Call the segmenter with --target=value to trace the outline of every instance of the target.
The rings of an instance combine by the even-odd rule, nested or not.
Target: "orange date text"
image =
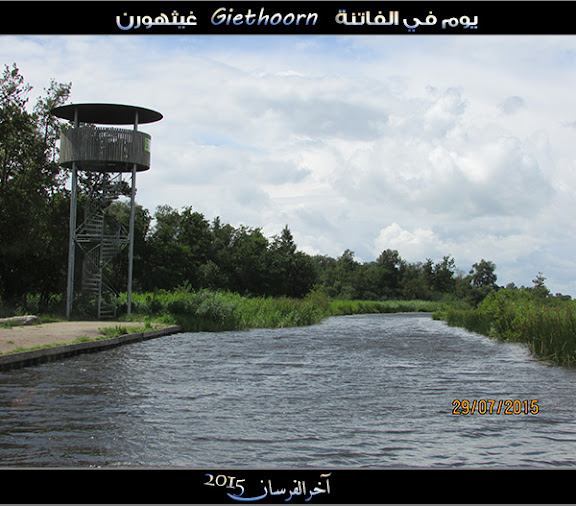
[[[538,400],[534,399],[529,400],[511,399],[475,399],[471,400],[465,399],[455,399],[452,404],[453,405],[452,414],[457,415],[471,415],[475,414],[484,415],[500,414],[507,415],[514,415],[527,414],[536,415],[539,411]]]

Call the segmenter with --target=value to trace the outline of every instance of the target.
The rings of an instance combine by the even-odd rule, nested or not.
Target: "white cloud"
[[[374,252],[380,252],[389,249],[393,249],[398,250],[403,258],[412,262],[420,261],[424,261],[427,256],[434,258],[440,255],[448,254],[444,248],[446,245],[442,243],[441,239],[431,230],[422,228],[417,228],[412,232],[404,229],[395,222],[381,230],[378,236],[374,241]]]

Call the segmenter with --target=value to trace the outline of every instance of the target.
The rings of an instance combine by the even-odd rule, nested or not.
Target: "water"
[[[536,362],[522,345],[497,342],[462,329],[451,328],[425,314],[339,316],[312,327],[213,333],[184,333],[34,367],[0,373],[0,463],[4,466],[129,467],[332,468],[442,467],[559,467],[576,465],[576,371]],[[538,400],[539,414],[452,415],[454,399],[501,399]]]

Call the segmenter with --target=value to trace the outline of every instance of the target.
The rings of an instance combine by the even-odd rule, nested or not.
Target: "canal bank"
[[[0,329],[0,370],[6,370],[29,366],[73,356],[83,353],[90,353],[104,350],[127,344],[152,339],[176,333],[183,331],[181,326],[171,326],[147,331],[144,323],[129,322],[130,331],[135,327],[141,327],[138,331],[116,337],[104,337],[100,331],[107,324],[103,322],[57,322],[31,326]],[[17,349],[22,351],[12,351]]]

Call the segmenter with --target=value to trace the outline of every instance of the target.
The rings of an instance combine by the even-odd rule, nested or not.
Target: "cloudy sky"
[[[141,126],[153,138],[152,169],[139,175],[137,201],[152,212],[158,205],[191,206],[210,220],[216,216],[233,225],[260,227],[269,238],[288,224],[300,250],[337,257],[346,249],[354,250],[358,261],[373,261],[383,249],[393,248],[409,261],[437,260],[452,254],[458,267],[466,271],[482,257],[496,263],[499,284],[529,285],[541,270],[551,291],[576,295],[576,202],[576,109],[573,105],[576,79],[576,38],[558,36],[405,36],[78,36],[0,37],[0,64],[16,62],[27,81],[41,94],[51,78],[72,84],[72,102],[114,102],[148,107],[164,113],[162,122]]]

